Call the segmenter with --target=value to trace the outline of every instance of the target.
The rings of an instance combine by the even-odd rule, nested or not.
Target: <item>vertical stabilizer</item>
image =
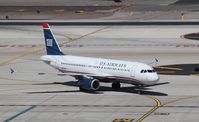
[[[50,25],[46,23],[42,25],[43,27],[44,32],[45,42],[46,47],[47,55],[64,55],[61,50],[52,32],[49,26]]]

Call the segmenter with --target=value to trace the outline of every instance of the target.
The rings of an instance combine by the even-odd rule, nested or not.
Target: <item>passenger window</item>
[[[145,72],[143,71],[145,70],[141,70],[141,73]]]

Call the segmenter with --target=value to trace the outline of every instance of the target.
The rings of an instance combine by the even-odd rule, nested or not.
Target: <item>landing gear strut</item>
[[[112,88],[115,89],[119,89],[121,86],[122,85],[118,82],[114,82],[113,84],[112,82]]]
[[[144,86],[140,85],[138,87],[138,93],[139,95],[143,93],[143,87]]]

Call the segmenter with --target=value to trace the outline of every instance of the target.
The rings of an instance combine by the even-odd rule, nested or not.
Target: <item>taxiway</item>
[[[167,75],[160,75],[160,81],[167,81],[171,84],[161,86],[157,86],[144,89],[144,95],[138,95],[135,87],[127,84],[122,84],[122,88],[116,92],[110,88],[111,84],[103,84],[99,91],[95,93],[91,93],[79,92],[74,78],[65,76],[58,76],[55,74],[41,74],[44,73],[59,73],[44,63],[39,61],[39,57],[45,53],[42,28],[39,26],[1,26],[0,29],[0,103],[0,121],[7,122],[11,121],[20,122],[41,122],[45,121],[52,122],[56,121],[71,122],[105,122],[118,121],[121,119],[126,119],[126,121],[144,121],[148,122],[155,121],[198,121],[199,103],[198,76],[188,75],[189,76]],[[184,39],[182,35],[198,32],[199,26],[52,26],[53,31],[65,54],[107,58],[127,60],[131,61],[152,62],[156,57],[160,61],[158,65],[185,64],[198,64],[199,59],[198,55],[199,49],[199,42],[195,40]],[[11,75],[9,71],[10,67],[18,71]]]

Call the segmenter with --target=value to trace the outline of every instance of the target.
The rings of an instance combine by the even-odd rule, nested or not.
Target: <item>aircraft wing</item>
[[[46,75],[50,74],[50,75],[54,74],[52,75],[65,76],[70,76],[74,77],[78,79],[78,78],[87,77],[92,77],[101,81],[110,82],[118,81],[122,83],[126,83],[134,85],[143,85],[143,87],[148,87],[160,85],[169,84],[169,82],[164,82],[150,85],[146,85],[140,84],[140,82],[135,79],[129,77],[125,77],[113,76],[109,74],[96,74],[84,73],[84,74],[76,72],[70,73],[72,72],[64,73],[48,72],[49,73],[41,72],[38,73],[34,72],[23,72],[25,71],[21,72],[17,71],[11,68],[10,69],[10,73],[12,74],[16,73],[31,74]]]
[[[13,74],[17,73],[24,74],[30,74],[45,75],[51,75],[66,76],[71,76],[76,78],[79,79],[82,77],[92,77],[99,80],[108,82],[119,81],[122,83],[128,83],[132,84],[132,81],[135,81],[135,79],[126,77],[113,76],[113,75],[103,73],[97,74],[86,73],[76,72],[63,72],[65,73],[59,72],[35,72],[23,71],[19,71],[12,68],[10,68],[10,73]]]
[[[52,75],[53,73],[53,75],[64,76],[72,76],[77,77],[75,76],[80,76],[84,77],[85,76],[92,77],[96,77],[103,78],[111,76],[108,74],[100,74],[102,73],[98,74],[85,73],[77,72],[63,72],[65,73],[59,72],[61,73],[57,72],[59,73],[55,72],[35,72],[23,71],[19,71],[12,68],[10,68],[10,73],[13,74],[17,73],[26,74],[33,74],[44,75],[48,75],[48,74]]]
[[[130,84],[134,83],[134,85],[140,84],[140,82],[133,78],[129,77],[115,76],[105,73],[96,74],[84,73],[85,74],[79,73],[64,73],[62,74],[58,74],[61,75],[67,75],[72,76],[76,78],[77,76],[77,78],[80,77],[78,78],[85,77],[92,77],[101,81],[107,82],[111,82],[118,81],[122,83],[130,83]],[[132,82],[133,81],[135,82]]]

